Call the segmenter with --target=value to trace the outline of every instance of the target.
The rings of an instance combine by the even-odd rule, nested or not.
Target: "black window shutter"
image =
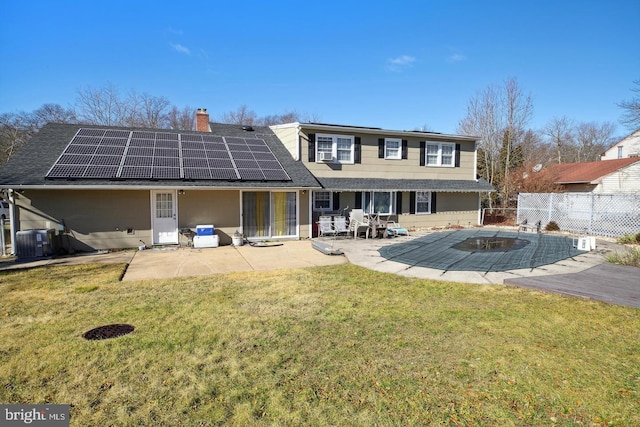
[[[316,152],[315,145],[315,134],[309,134],[308,137],[308,161],[310,162],[314,162],[316,161],[315,156]]]
[[[362,192],[355,192],[355,209],[362,209]]]
[[[339,209],[340,205],[340,193],[338,192],[333,192],[333,210],[336,211]]]
[[[435,192],[431,192],[431,213],[436,213],[436,194]]]
[[[424,141],[420,141],[420,166],[425,166],[425,160],[426,142]]]
[[[361,138],[359,137],[355,137],[354,140],[354,163],[359,164],[361,163]]]
[[[396,192],[396,214],[402,214],[402,192]]]
[[[408,141],[406,140],[402,140],[402,159],[408,159]]]
[[[415,208],[416,200],[416,193],[415,191],[411,191],[410,194],[410,212],[411,214],[415,214],[416,212],[416,206]]]
[[[455,167],[460,167],[460,144],[456,144],[455,147]]]
[[[384,158],[384,150],[385,140],[382,138],[381,137],[378,141],[378,158]]]

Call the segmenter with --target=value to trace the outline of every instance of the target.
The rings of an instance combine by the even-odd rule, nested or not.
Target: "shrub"
[[[630,234],[623,236],[618,239],[618,243],[625,244],[640,244],[640,233],[635,233],[637,234]]]
[[[545,230],[548,231],[559,231],[560,229],[558,225],[555,221],[551,221],[545,226]]]
[[[607,261],[614,264],[624,265],[631,266],[640,267],[640,248],[631,248],[621,254],[617,253],[607,256]]]

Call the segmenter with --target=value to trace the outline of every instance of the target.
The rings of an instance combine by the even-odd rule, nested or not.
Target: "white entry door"
[[[152,208],[153,244],[178,244],[177,204],[176,191],[152,191]]]

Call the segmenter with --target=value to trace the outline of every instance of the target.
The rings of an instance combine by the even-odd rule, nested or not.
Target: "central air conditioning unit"
[[[320,152],[318,153],[319,157],[319,161],[326,162],[331,161],[333,157],[332,158],[332,153],[328,152]]]

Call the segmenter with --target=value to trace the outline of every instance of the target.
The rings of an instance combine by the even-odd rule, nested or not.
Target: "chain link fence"
[[[555,222],[561,230],[584,234],[612,237],[618,237],[640,232],[640,194],[603,194],[581,193],[522,193],[518,195],[517,223],[522,223],[525,219],[529,223],[541,222],[543,228],[551,221]]]

